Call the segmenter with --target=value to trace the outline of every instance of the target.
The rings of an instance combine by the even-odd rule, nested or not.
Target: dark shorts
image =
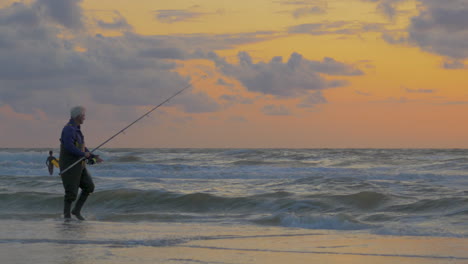
[[[83,192],[90,193],[94,191],[95,186],[91,177],[85,166],[84,168],[78,170],[74,169],[69,171],[65,173],[61,176],[63,185],[65,190],[65,201],[75,201],[78,195],[79,188],[81,188]],[[81,167],[78,164],[77,167]]]

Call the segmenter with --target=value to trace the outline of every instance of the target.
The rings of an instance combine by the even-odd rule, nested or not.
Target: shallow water
[[[257,263],[288,263],[292,264],[313,263],[349,263],[353,264],[366,263],[385,264],[402,263],[421,264],[444,263],[459,264],[468,262],[466,238],[459,238],[416,236],[418,237],[373,235],[363,231],[310,230],[299,228],[273,227],[254,225],[222,225],[206,223],[109,222],[103,221],[65,221],[59,218],[40,220],[0,220],[2,231],[0,235],[0,255],[3,263],[13,264],[44,263],[82,264],[90,263],[99,264],[115,264],[170,263],[179,264],[202,263],[236,264]]]

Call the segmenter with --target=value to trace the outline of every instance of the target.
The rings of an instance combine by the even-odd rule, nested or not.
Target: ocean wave
[[[49,213],[59,208],[63,205],[63,195],[39,192],[18,192],[14,193],[0,193],[0,212],[5,215],[13,213],[25,212],[29,213],[34,212]]]
[[[89,207],[94,210],[103,210],[115,212],[130,212],[134,213],[157,212],[212,213],[239,213],[248,214],[269,213],[273,214],[282,213],[331,213],[351,213],[364,212],[371,215],[366,217],[366,221],[380,221],[396,219],[387,215],[392,214],[412,215],[422,213],[441,213],[461,215],[466,214],[466,206],[468,198],[455,197],[436,199],[425,199],[410,203],[398,204],[402,201],[386,194],[375,192],[361,192],[345,195],[318,194],[311,196],[298,196],[292,193],[281,191],[248,196],[227,197],[206,193],[175,193],[162,190],[141,190],[124,188],[120,189],[98,191],[92,194],[88,203]],[[5,212],[11,209],[18,210],[43,209],[48,210],[58,206],[63,202],[63,193],[28,192],[22,191],[20,192],[0,193],[0,211]]]
[[[362,191],[364,192],[353,193],[355,194],[329,196],[329,198],[337,202],[337,203],[344,204],[349,206],[353,206],[355,208],[367,210],[371,210],[384,205],[391,200],[391,196],[383,193],[368,191]]]
[[[454,197],[449,197],[434,199],[424,199],[409,203],[403,204],[393,205],[386,208],[384,210],[395,212],[409,212],[413,213],[420,212],[442,212],[466,206],[468,203],[468,197],[460,197],[456,196]]]
[[[312,215],[300,215],[289,213],[285,213],[261,218],[253,221],[258,224],[267,225],[289,227],[311,229],[320,229],[343,230],[357,230],[368,229],[374,226],[372,225],[362,223],[353,217],[349,215],[344,214],[326,215],[322,216]]]
[[[236,170],[254,170],[258,175],[265,177],[282,173],[282,176],[300,176],[297,180],[307,180],[303,176],[307,174],[317,177],[335,178],[349,176],[355,178],[393,179],[397,180],[404,179],[413,180],[418,179],[443,180],[446,176],[462,178],[468,176],[468,159],[464,157],[465,151],[405,150],[330,150],[246,149],[231,150],[221,149],[208,149],[204,150],[188,149],[106,149],[98,151],[105,162],[91,168],[96,176],[157,176],[161,173],[176,171],[201,172],[200,175],[194,173],[188,176],[200,177],[208,170],[224,171],[228,169],[235,173]],[[48,149],[0,149],[0,175],[20,175],[40,176],[48,174],[45,162],[48,156]],[[56,158],[60,153],[55,150]]]
[[[106,161],[110,162],[125,163],[139,162],[143,161],[143,158],[139,156],[135,155],[123,155],[125,156],[120,156],[112,158]]]
[[[444,227],[428,226],[404,224],[399,224],[397,225],[393,223],[388,223],[381,226],[370,230],[371,233],[379,235],[404,236],[425,236],[448,237],[453,237],[464,238],[468,237],[468,232],[462,232],[454,230],[450,230]]]
[[[205,193],[190,193],[186,194],[169,192],[161,190],[114,189],[114,190],[97,191],[91,195],[87,205],[91,210],[100,210],[111,211],[116,213],[123,212],[141,213],[150,212],[169,212],[202,213],[236,213],[249,214],[300,211],[300,212],[330,210],[332,205],[320,201],[306,200],[298,198],[291,194],[284,192],[276,192],[243,197],[226,197]],[[12,208],[26,211],[33,208],[37,208],[49,210],[60,205],[63,200],[63,194],[55,193],[31,192],[13,192],[0,194],[0,211],[6,212]]]

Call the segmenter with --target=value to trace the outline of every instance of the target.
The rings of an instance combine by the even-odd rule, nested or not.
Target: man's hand
[[[89,152],[85,152],[85,158],[88,159],[91,155],[91,153]]]
[[[100,163],[104,161],[104,160],[99,157],[99,155],[97,155],[93,158],[96,160],[96,163]]]
[[[103,160],[98,156],[100,155],[94,155],[93,157],[87,160],[87,164],[92,165],[103,162]]]

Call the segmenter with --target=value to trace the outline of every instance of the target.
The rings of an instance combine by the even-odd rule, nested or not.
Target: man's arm
[[[78,157],[84,157],[85,153],[83,152],[75,146],[74,141],[75,143],[75,137],[73,128],[69,126],[65,126],[63,130],[62,137],[62,144],[64,144],[65,149],[74,155]]]

